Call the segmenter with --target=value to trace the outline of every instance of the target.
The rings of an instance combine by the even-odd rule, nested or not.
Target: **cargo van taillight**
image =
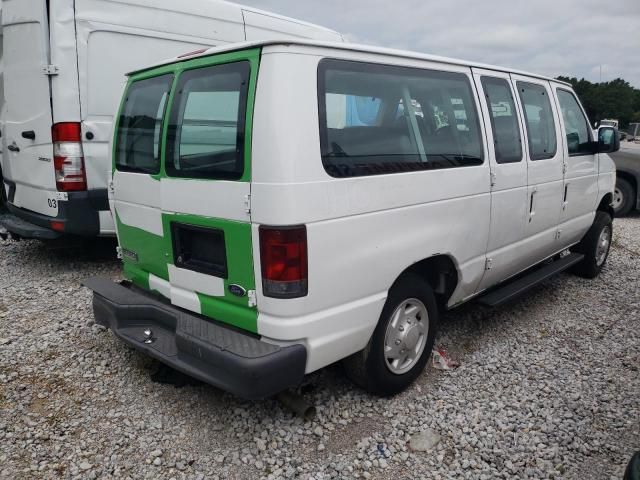
[[[260,226],[259,231],[263,292],[265,296],[277,298],[293,298],[305,296],[308,290],[307,238],[305,226],[285,227],[272,227]]]
[[[55,123],[52,128],[52,136],[54,155],[54,165],[56,180],[56,186],[59,191],[69,192],[70,191],[83,191],[87,189],[86,177],[81,139],[81,128],[80,123],[74,122]]]

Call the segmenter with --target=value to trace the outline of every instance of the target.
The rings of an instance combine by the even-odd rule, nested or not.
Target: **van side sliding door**
[[[473,68],[474,80],[481,99],[481,107],[487,130],[489,159],[491,171],[491,214],[489,238],[487,246],[487,268],[479,288],[483,290],[527,267],[528,257],[524,240],[525,236],[525,221],[527,210],[527,162],[525,158],[524,137],[520,120],[521,116],[515,100],[516,93],[513,88],[508,73]]]
[[[520,106],[525,128],[527,160],[528,164],[528,187],[527,206],[525,216],[525,240],[531,265],[561,250],[562,244],[559,239],[562,233],[559,227],[562,206],[564,185],[563,180],[564,158],[562,147],[562,136],[559,113],[548,81],[535,78],[512,74],[512,81],[517,92],[516,99]]]

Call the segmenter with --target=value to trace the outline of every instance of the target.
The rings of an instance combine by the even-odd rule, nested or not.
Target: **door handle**
[[[531,222],[535,214],[535,195],[538,189],[534,187],[532,190],[530,197],[529,222]]]
[[[562,206],[563,210],[565,210],[568,204],[568,199],[567,201],[568,193],[568,189],[569,183],[565,184],[563,202]]]
[[[7,146],[8,149],[13,152],[19,152],[20,150],[20,148],[13,142],[12,144]]]
[[[24,131],[21,133],[22,137],[26,139],[35,140],[36,136],[35,132],[32,130],[28,130],[30,131]]]

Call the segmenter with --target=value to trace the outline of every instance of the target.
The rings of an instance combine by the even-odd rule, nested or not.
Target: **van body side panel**
[[[137,67],[204,47],[209,47],[245,39],[240,9],[224,4],[214,11],[211,5],[206,5],[202,1],[199,9],[186,4],[178,7],[172,2],[76,0],[75,24],[67,30],[77,32],[77,56],[79,87],[74,90],[80,97],[84,155],[89,189],[103,190],[105,197],[110,166],[108,151],[114,113],[126,83],[125,73]],[[113,232],[114,226],[108,217],[101,216],[101,233]],[[85,137],[89,132],[94,137],[90,140]]]
[[[53,217],[57,215],[56,189],[51,138],[52,119],[49,78],[43,71],[43,67],[49,63],[49,40],[48,19],[45,0],[8,0],[3,2],[2,17],[4,61],[4,94],[7,99],[5,125],[2,138],[3,148],[3,175],[13,192],[8,200],[13,206],[37,213]],[[25,137],[30,134],[34,139]]]
[[[269,39],[299,39],[306,38],[320,40],[342,42],[342,37],[339,33],[326,29],[310,25],[304,22],[297,22],[296,20],[259,11],[243,9],[243,14],[245,23],[246,37],[246,41],[253,41]]]
[[[278,343],[305,343],[308,352],[307,373],[361,349],[366,345],[376,325],[391,285],[406,268],[421,260],[437,254],[448,255],[457,267],[460,283],[450,302],[455,303],[475,292],[483,275],[490,214],[489,165],[485,146],[484,163],[478,166],[348,178],[331,178],[323,167],[320,151],[318,116],[318,64],[324,55],[335,58],[337,52],[308,47],[303,54],[281,52],[283,47],[275,47],[280,51],[272,54],[269,48],[264,49],[256,98],[253,143],[252,215],[254,257],[259,258],[258,225],[307,225],[309,292],[306,297],[282,300],[264,296],[259,281],[257,287],[259,310],[258,333]],[[402,59],[402,66],[459,72],[473,82],[469,68]],[[400,62],[397,58],[340,51],[339,58],[390,64]],[[260,262],[255,262],[256,277],[261,278]],[[475,98],[477,113],[481,109]]]
[[[164,118],[161,144],[162,156],[166,156],[166,142],[172,110],[178,100],[177,83],[182,73],[218,65],[242,62],[250,63],[250,73],[244,129],[244,169],[242,177],[238,181],[178,178],[168,175],[163,160],[158,174],[147,174],[113,169],[114,189],[113,206],[126,277],[142,288],[153,290],[166,297],[175,305],[252,332],[257,332],[257,310],[247,293],[255,290],[253,252],[250,219],[246,203],[250,190],[251,166],[251,141],[253,106],[260,50],[250,50],[209,58],[201,58],[162,67],[133,76],[128,84],[168,74],[174,74],[172,89],[168,97]],[[181,264],[176,228],[223,232],[226,272],[219,275],[192,269]],[[230,285],[242,286],[245,295],[233,294]],[[114,158],[118,140],[117,136],[114,145]],[[120,128],[116,124],[116,135]]]

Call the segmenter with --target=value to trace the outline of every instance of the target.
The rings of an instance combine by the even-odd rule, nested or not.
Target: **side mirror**
[[[618,151],[620,148],[620,137],[616,128],[608,126],[605,126],[598,128],[598,138],[597,153],[612,153]]]

